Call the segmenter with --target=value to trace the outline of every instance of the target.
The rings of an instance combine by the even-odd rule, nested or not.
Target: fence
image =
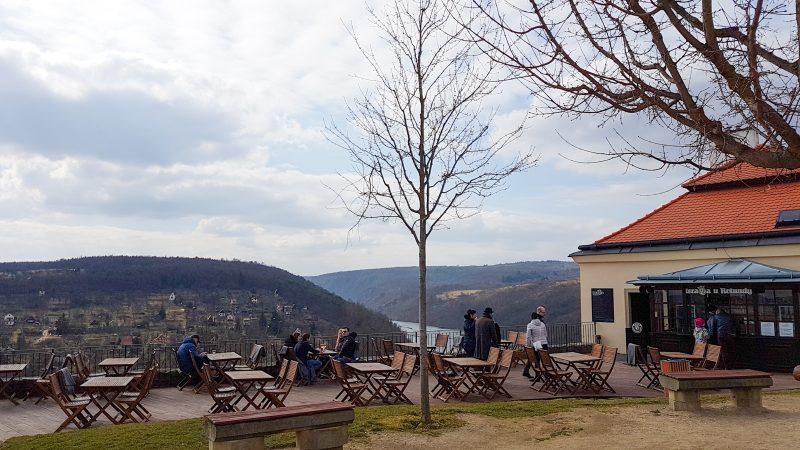
[[[81,350],[89,357],[91,367],[96,367],[104,359],[114,357],[140,357],[139,365],[145,365],[153,351],[159,367],[158,385],[174,384],[179,376],[179,369],[174,351],[178,345],[146,344],[144,345],[87,346],[79,348],[52,348],[21,350],[0,350],[0,364],[24,363],[28,365],[23,376],[38,376],[46,365],[52,351],[56,354],[55,368],[60,367],[66,355]],[[595,323],[578,323],[576,324],[547,324],[548,342],[551,351],[587,351],[595,339]],[[232,351],[244,356],[249,354],[253,344],[260,344],[264,346],[266,353],[263,365],[267,371],[274,371],[279,362],[278,353],[285,339],[274,337],[258,339],[244,339],[233,341],[201,342],[200,348],[205,351],[227,352]],[[419,342],[419,332],[397,332],[380,334],[358,335],[359,349],[359,359],[371,361],[378,359],[378,350],[372,343],[373,338],[378,346],[385,339],[395,342]],[[428,332],[428,345],[433,345],[437,334],[448,334],[448,352],[461,336],[461,331],[457,330]],[[336,336],[316,336],[311,339],[315,348],[324,341],[332,349],[336,341]],[[501,327],[501,333],[504,338],[510,331],[526,331],[525,325]]]

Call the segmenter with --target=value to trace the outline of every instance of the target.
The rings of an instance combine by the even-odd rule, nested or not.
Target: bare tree
[[[427,323],[427,244],[432,232],[443,227],[448,220],[465,218],[478,212],[483,199],[503,189],[508,176],[531,167],[535,162],[531,152],[500,154],[521,133],[522,125],[503,134],[489,127],[495,112],[482,109],[482,101],[494,91],[497,85],[490,78],[494,68],[490,61],[476,58],[474,46],[461,38],[465,30],[455,23],[442,3],[432,0],[421,0],[417,2],[398,2],[383,11],[371,11],[371,17],[389,48],[389,58],[384,60],[362,43],[353,29],[351,33],[371,67],[375,77],[373,87],[348,104],[349,117],[346,125],[327,125],[328,139],[348,152],[353,163],[354,174],[343,175],[348,185],[338,193],[344,205],[358,219],[356,225],[367,219],[399,222],[410,232],[418,248],[421,397],[422,421],[430,422],[428,382]],[[495,163],[504,158],[506,163]]]
[[[674,132],[673,142],[655,144],[643,138],[640,146],[624,145],[601,153],[641,168],[642,157],[662,168],[677,164],[704,170],[733,159],[768,168],[800,168],[800,134],[798,128],[800,65],[798,58],[798,25],[800,21],[800,1],[790,2],[755,0],[530,0],[528,8],[520,8],[502,0],[470,0],[460,14],[477,14],[485,19],[479,24],[469,20],[471,34],[480,47],[530,85],[545,114],[598,115],[613,119],[628,114],[644,115],[651,124]]]

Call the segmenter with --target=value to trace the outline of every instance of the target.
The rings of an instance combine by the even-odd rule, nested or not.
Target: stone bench
[[[352,405],[335,402],[262,410],[214,414],[205,416],[205,428],[209,443],[209,450],[264,450],[264,436],[268,435],[294,431],[296,435],[297,448],[305,450],[341,449],[348,439],[347,426],[354,421],[354,413]]]
[[[773,381],[769,373],[752,370],[714,370],[712,371],[701,371],[666,373],[660,375],[660,381],[668,396],[670,408],[677,411],[695,411],[700,409],[700,390],[730,389],[732,393],[736,407],[740,409],[762,409],[762,389],[773,385]]]

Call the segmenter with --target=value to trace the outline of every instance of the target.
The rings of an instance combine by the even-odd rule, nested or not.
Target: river
[[[419,323],[415,322],[396,321],[392,321],[395,325],[399,327],[403,332],[411,333],[415,333],[419,331]],[[428,325],[426,330],[430,333],[437,332],[442,332],[457,333],[461,330],[454,329],[444,328]]]

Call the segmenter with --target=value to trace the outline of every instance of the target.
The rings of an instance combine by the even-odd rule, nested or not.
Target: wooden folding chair
[[[401,401],[409,404],[413,404],[409,398],[404,393],[414,373],[417,359],[416,355],[406,355],[404,358],[403,367],[401,372],[401,376],[394,380],[387,380],[384,384],[387,390],[385,399],[389,400],[394,396],[394,400],[390,403],[395,404]]]
[[[527,364],[528,360],[528,356],[525,348],[527,341],[527,332],[518,332],[517,338],[514,347],[515,352],[514,365],[523,364]]]
[[[383,364],[390,364],[390,357],[385,352],[382,346],[378,344],[378,341],[374,338],[370,338],[370,346],[375,356],[376,361]]]
[[[202,375],[202,371],[203,367],[198,366],[196,359],[193,354],[192,356],[190,353],[189,358],[195,371],[199,376],[198,382],[195,384],[193,389],[195,393],[200,393],[201,388],[205,386],[207,382],[206,377]]]
[[[705,358],[696,370],[716,370],[719,366],[720,361],[721,357],[721,346],[710,344],[708,344],[707,347]]]
[[[332,361],[336,378],[340,385],[341,389],[338,395],[334,398],[338,399],[342,397],[341,401],[349,401],[353,404],[359,406],[364,406],[364,399],[360,396],[367,389],[367,384],[363,383],[359,380],[352,377],[348,377],[345,366],[342,362],[335,360]]]
[[[266,396],[263,405],[265,405],[267,409],[273,406],[278,407],[285,407],[285,401],[295,383],[298,373],[300,363],[297,361],[286,361],[287,366],[285,374],[279,384],[267,387],[262,387],[261,392]]]
[[[142,375],[141,380],[135,391],[126,391],[122,393],[117,397],[116,402],[120,404],[124,412],[125,417],[135,422],[138,422],[132,414],[136,414],[142,421],[148,421],[152,415],[142,403],[143,399],[148,396],[157,372],[157,366],[153,365],[145,369]]]
[[[499,360],[501,350],[497,347],[491,347],[487,359],[487,363],[491,364],[489,371],[493,373],[497,372],[497,364]]]
[[[393,341],[389,339],[383,339],[381,342],[383,350],[384,355],[392,355],[394,354],[396,350]]]
[[[86,409],[92,402],[90,397],[77,398],[65,393],[62,382],[58,372],[52,374],[48,376],[51,392],[51,396],[61,409],[68,417],[58,427],[55,431],[56,433],[67,427],[71,423],[80,429],[89,427],[92,421],[91,416]]]
[[[707,344],[703,342],[696,342],[693,348],[692,355],[698,357],[702,358],[702,359],[694,361],[692,364],[695,368],[700,366],[704,363],[707,349]]]
[[[613,393],[616,393],[614,389],[608,383],[608,379],[612,372],[616,362],[616,358],[618,350],[616,347],[603,347],[602,359],[599,365],[596,366],[589,369],[588,374],[587,386],[596,392],[603,390],[607,390]]]
[[[572,372],[559,369],[552,360],[547,350],[538,350],[537,355],[541,364],[545,381],[539,391],[552,389],[551,394],[555,396],[563,390],[572,392]]]
[[[514,350],[510,349],[502,350],[498,364],[498,369],[496,373],[480,373],[477,377],[477,381],[481,386],[479,393],[488,399],[493,399],[498,393],[506,396],[512,398],[511,394],[503,387],[503,385],[508,376],[513,365],[514,355]]]
[[[236,397],[237,395],[236,389],[230,390],[219,384],[215,379],[215,374],[212,368],[208,365],[204,365],[201,370],[201,376],[207,388],[208,392],[214,403],[209,409],[208,412],[212,414],[220,412],[229,412],[237,410],[231,403]]]
[[[264,353],[264,348],[262,345],[254,343],[251,347],[251,349],[244,361],[243,364],[239,364],[235,365],[234,370],[256,370],[263,353]]]
[[[647,356],[639,345],[635,345],[635,362],[637,367],[642,372],[642,376],[639,379],[636,384],[646,388],[652,388],[657,382],[657,373],[655,373],[652,367],[648,362]],[[642,383],[647,380],[647,384]]]
[[[55,355],[54,350],[51,352],[47,362],[42,371],[38,377],[24,377],[20,379],[26,387],[23,401],[25,401],[32,395],[39,396],[35,403],[35,405],[50,396],[49,377],[55,371]]]
[[[457,336],[454,338],[453,345],[449,353],[450,356],[458,357],[464,355],[463,344],[463,336]]]
[[[154,349],[151,353],[144,365],[143,368],[134,370],[129,370],[126,375],[137,377],[143,377],[147,369],[153,366],[156,362],[156,352]]]
[[[647,348],[646,363],[648,370],[652,377],[647,387],[648,388],[652,388],[658,390],[662,390],[659,378],[661,374],[661,363],[660,350],[657,348],[648,346]]]
[[[435,352],[441,354],[446,354],[447,345],[450,337],[446,334],[437,334],[435,341]]]
[[[432,372],[437,380],[437,385],[431,390],[431,394],[446,403],[452,397],[461,398],[462,394],[460,388],[466,380],[466,375],[455,375],[450,373],[445,366],[442,356],[438,354],[432,354],[433,363],[431,366]]]
[[[530,370],[534,373],[533,377],[529,378],[531,383],[530,388],[534,389],[537,382],[545,383],[544,371],[540,364],[537,354],[536,350],[532,347],[527,347],[527,345],[524,349],[527,359],[530,364]]]

